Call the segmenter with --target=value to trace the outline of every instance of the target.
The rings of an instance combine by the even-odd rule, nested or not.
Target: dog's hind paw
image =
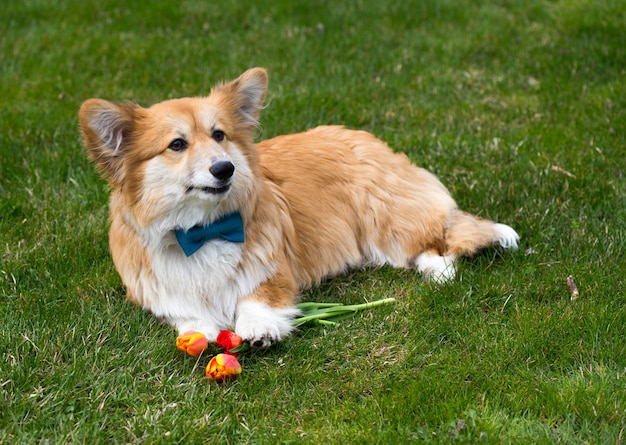
[[[439,284],[445,283],[453,279],[456,273],[455,256],[451,255],[445,256],[441,256],[431,252],[424,252],[417,257],[415,263],[418,269],[423,274],[425,281],[432,281]]]

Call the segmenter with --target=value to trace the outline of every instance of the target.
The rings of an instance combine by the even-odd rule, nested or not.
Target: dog
[[[387,145],[369,133],[338,126],[321,126],[302,133],[280,136],[254,144],[259,117],[269,81],[265,69],[254,67],[232,81],[216,85],[208,96],[167,100],[147,108],[131,103],[115,103],[100,99],[88,99],[80,108],[79,117],[85,148],[111,189],[109,243],[114,264],[126,288],[128,299],[177,328],[180,336],[200,333],[211,343],[222,329],[231,328],[254,348],[265,348],[291,334],[299,291],[355,267],[387,265],[416,269],[427,279],[445,283],[455,276],[457,259],[492,245],[516,249],[519,237],[514,229],[461,211],[443,184],[431,173],[412,164],[404,154],[394,153]]]

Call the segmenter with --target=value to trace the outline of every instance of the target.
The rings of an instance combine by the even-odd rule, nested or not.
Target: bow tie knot
[[[196,226],[186,231],[179,229],[175,229],[175,235],[179,244],[186,255],[190,256],[202,247],[205,242],[210,240],[219,238],[231,242],[240,243],[244,242],[244,228],[242,219],[239,212],[235,212],[222,217],[210,224],[203,226]]]

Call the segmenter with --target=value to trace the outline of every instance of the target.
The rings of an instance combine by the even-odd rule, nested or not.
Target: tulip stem
[[[334,307],[343,305],[340,303],[329,303],[307,302],[302,302],[298,304],[297,303],[296,308],[299,309],[304,312],[312,310],[317,310],[317,309]]]
[[[388,298],[365,303],[352,305],[345,305],[337,303],[321,303],[307,302],[298,304],[296,307],[302,311],[302,316],[294,319],[293,324],[297,327],[314,320],[322,324],[334,323],[338,320],[351,315],[357,311],[395,302],[395,298]]]

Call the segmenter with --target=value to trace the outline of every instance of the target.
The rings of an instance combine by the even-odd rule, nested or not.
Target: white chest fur
[[[152,266],[152,273],[143,277],[144,291],[148,291],[152,296],[147,306],[150,311],[174,324],[180,324],[183,320],[202,319],[224,327],[231,326],[234,322],[236,305],[240,298],[252,292],[268,276],[268,271],[260,267],[242,266],[244,244],[217,240],[210,241],[188,258],[175,241],[173,233],[168,233],[160,244],[149,249]]]

